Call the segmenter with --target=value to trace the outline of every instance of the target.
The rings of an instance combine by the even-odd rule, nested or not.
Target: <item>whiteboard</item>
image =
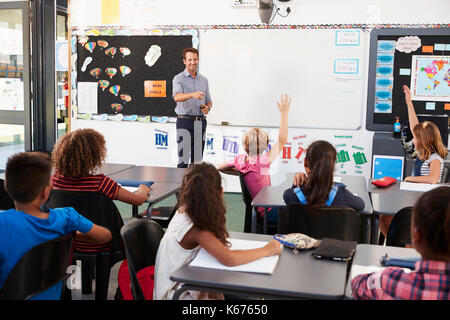
[[[208,123],[219,124],[226,122],[230,125],[236,126],[279,127],[280,116],[276,103],[282,93],[286,93],[293,97],[289,114],[289,127],[298,127],[338,129],[360,129],[362,120],[362,113],[365,107],[366,51],[368,33],[362,30],[351,29],[208,29],[200,32],[200,53],[199,72],[208,78],[213,103],[213,107],[208,117]]]

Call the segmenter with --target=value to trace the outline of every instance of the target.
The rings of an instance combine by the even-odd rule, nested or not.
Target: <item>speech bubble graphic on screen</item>
[[[421,39],[417,36],[404,36],[406,37],[401,37],[396,40],[395,46],[396,50],[406,53],[410,53],[417,50],[417,49],[421,47]]]

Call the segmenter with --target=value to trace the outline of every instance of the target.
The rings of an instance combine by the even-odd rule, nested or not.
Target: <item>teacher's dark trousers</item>
[[[190,160],[190,164],[196,163],[200,163],[202,160],[205,143],[205,134],[207,123],[206,118],[202,117],[191,117],[187,118],[182,118],[178,117],[176,123],[178,150],[178,168],[187,168]]]

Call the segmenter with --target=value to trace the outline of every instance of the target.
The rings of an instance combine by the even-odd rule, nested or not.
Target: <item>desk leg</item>
[[[264,208],[264,212],[263,229],[263,233],[266,234],[268,233],[267,227],[267,223],[268,217],[267,218],[268,212],[268,208],[266,207]]]
[[[257,227],[257,212],[256,207],[253,207],[252,210],[252,214],[251,231],[252,233],[256,233]]]
[[[372,221],[370,241],[371,244],[375,244],[378,245],[379,224],[379,214],[373,213],[372,216]]]
[[[371,223],[372,215],[361,215],[361,216],[363,220],[363,235],[362,242],[366,244],[370,244],[371,230]]]

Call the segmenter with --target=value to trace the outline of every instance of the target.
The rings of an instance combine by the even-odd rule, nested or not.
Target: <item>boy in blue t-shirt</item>
[[[102,242],[109,242],[112,237],[109,230],[94,224],[82,216],[71,207],[52,209],[47,213],[40,211],[40,207],[49,197],[50,189],[51,160],[47,154],[39,152],[21,152],[9,158],[6,166],[5,181],[5,189],[14,201],[15,209],[0,212],[0,289],[8,276],[22,256],[32,248],[44,242],[64,236],[77,230],[77,238],[81,237],[87,241]],[[62,283],[61,282],[32,298],[35,300],[57,300],[61,298]]]

